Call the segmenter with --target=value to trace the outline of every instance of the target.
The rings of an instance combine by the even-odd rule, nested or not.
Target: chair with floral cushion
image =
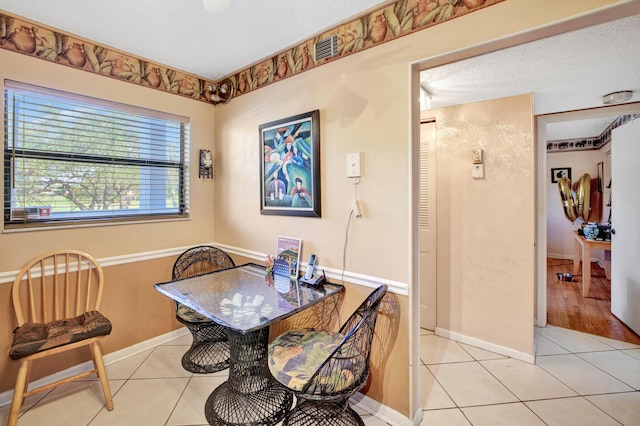
[[[176,317],[178,321],[185,325],[192,335],[193,339],[192,345],[182,357],[182,364],[184,369],[191,372],[205,374],[220,371],[229,367],[229,345],[225,328],[180,303],[176,303]],[[203,245],[191,248],[182,253],[176,260],[173,269],[172,276],[174,280],[188,278],[224,269],[230,268],[236,265],[227,253],[216,247]]]
[[[277,337],[269,346],[269,368],[274,378],[286,387],[297,397],[297,404],[284,420],[283,425],[364,425],[362,419],[348,404],[349,397],[362,388],[368,380],[370,371],[370,353],[376,321],[381,302],[387,290],[387,285],[382,285],[373,291],[343,325],[337,333],[313,328],[308,328],[288,331]]]
[[[113,410],[113,402],[99,342],[103,338],[111,333],[112,323],[99,312],[103,292],[104,276],[102,268],[93,257],[81,251],[62,250],[43,254],[28,262],[15,277],[11,292],[17,323],[9,353],[11,359],[19,362],[19,366],[8,421],[9,426],[16,425],[24,398],[36,393],[49,390],[61,384],[96,373],[100,381],[107,410]],[[28,382],[33,361],[79,348],[88,346],[92,355],[93,369],[59,378],[54,382],[30,390]]]

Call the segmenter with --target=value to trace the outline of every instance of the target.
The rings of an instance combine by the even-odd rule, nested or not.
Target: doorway
[[[547,168],[539,173],[546,175],[544,187],[547,191],[547,208],[546,303],[548,324],[635,344],[640,343],[640,337],[611,312],[611,275],[604,270],[609,251],[599,250],[591,251],[589,262],[583,262],[578,271],[574,269],[574,249],[575,233],[585,220],[578,218],[573,221],[565,214],[558,188],[549,178],[549,170],[570,170],[572,182],[577,182],[585,172],[592,177],[589,222],[610,222],[611,173],[610,152],[612,145],[610,141],[611,129],[629,120],[633,116],[615,114],[615,108],[603,107],[592,111],[575,111],[570,121],[546,124]],[[582,295],[585,264],[590,268],[591,284],[587,296]],[[577,128],[584,132],[571,139],[562,139],[564,133],[575,134]],[[569,274],[565,281],[556,274]]]
[[[557,205],[552,206],[549,200],[558,197],[556,187],[549,184],[549,171],[552,166],[548,160],[547,145],[547,126],[556,124],[632,114],[640,112],[640,103],[627,104],[537,116],[538,174],[538,205],[545,208],[539,208],[538,253],[538,259],[545,260],[558,253],[549,253],[548,230],[555,226],[548,223],[548,210],[553,207],[559,209]],[[556,276],[549,276],[548,271],[564,271],[562,268],[558,269],[556,264],[549,268],[547,261],[539,261],[538,266],[537,315],[536,320],[537,326],[547,326],[550,304],[555,303],[549,298],[548,285],[555,282]],[[601,315],[603,320],[608,321],[612,326],[618,328],[614,335],[607,335],[603,337],[618,338],[626,336],[625,340],[633,343],[637,343],[635,334],[627,330],[625,325],[612,315],[609,308],[610,302],[604,310],[595,303],[589,308],[585,308],[584,315],[589,315],[588,309],[598,309],[602,312],[590,314]],[[574,318],[574,327],[567,327],[593,334],[603,335],[603,330],[596,334],[593,328],[578,329],[582,327],[577,323],[583,320]],[[569,253],[571,253],[573,242],[572,229],[565,230],[568,236],[563,236],[564,241],[568,239]],[[576,304],[584,302],[581,295]],[[579,176],[573,176],[572,181],[576,180]],[[563,225],[568,223],[565,218]],[[604,213],[608,217],[606,209]]]
[[[428,59],[411,65],[412,69],[411,85],[413,94],[412,99],[412,147],[413,189],[418,189],[417,154],[420,141],[419,134],[419,124],[420,116],[417,101],[420,88],[419,73],[424,70],[494,52],[527,42],[549,37],[586,26],[602,23],[616,18],[611,15],[601,13],[590,17],[585,21],[578,18],[545,28],[544,32],[536,30],[531,31],[522,37],[513,37],[496,42],[489,42],[466,50]],[[544,187],[547,178],[546,149],[537,149],[535,158],[537,174],[536,181],[536,204],[533,214],[537,217],[535,233],[535,260],[546,259],[546,191]],[[547,324],[546,317],[547,312],[546,297],[546,291],[541,291],[540,283],[546,283],[546,262],[537,261],[535,274],[537,283],[534,306],[537,324],[543,326]],[[419,321],[413,320],[411,336],[412,346],[412,364],[414,368],[412,376],[416,375],[419,362],[416,347],[419,341]],[[412,318],[419,314],[420,308],[421,285],[411,285],[410,295]],[[412,212],[412,231],[418,230],[418,197],[412,192],[414,202]],[[413,248],[419,249],[419,243],[415,240],[419,238],[419,232],[411,232],[410,240]],[[418,266],[419,262],[413,262],[411,276],[414,283],[419,276]],[[474,90],[467,85],[452,88],[461,92]],[[544,137],[535,136],[538,147],[544,147]],[[419,255],[419,250],[413,251],[412,259],[417,259]],[[417,395],[412,392],[412,399],[415,405]],[[531,332],[531,341],[533,341],[533,326]],[[455,341],[458,336],[451,336]],[[444,302],[438,301],[438,306]],[[617,17],[629,16],[624,14]],[[532,116],[532,121],[537,118]]]

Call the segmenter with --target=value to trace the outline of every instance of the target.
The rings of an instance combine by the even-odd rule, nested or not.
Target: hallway
[[[574,276],[572,282],[565,282],[558,280],[556,273],[572,273],[572,261],[565,259],[557,259],[547,258],[547,316],[548,324],[623,341],[640,345],[640,337],[629,328],[610,312],[610,301],[611,295],[610,281],[606,279],[603,268],[596,262],[591,262],[591,284],[588,298],[583,298],[580,291],[582,275]]]

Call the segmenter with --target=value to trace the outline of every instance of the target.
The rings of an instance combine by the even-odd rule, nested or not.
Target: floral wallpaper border
[[[506,0],[398,0],[398,1],[354,20],[327,31],[290,49],[228,77],[234,87],[236,96],[241,95],[338,59],[489,6]],[[88,42],[76,37],[0,12],[0,48],[35,57],[52,62],[205,102],[212,102],[211,86],[216,86],[218,82],[211,82],[190,74],[141,59],[131,55]],[[337,36],[337,55],[315,62],[312,55],[314,44],[333,35]]]
[[[288,50],[239,72],[229,77],[235,89],[235,97],[244,94],[278,81],[301,73],[333,61],[432,26],[464,15],[471,12],[499,3],[505,0],[400,0],[354,20],[327,31]],[[314,44],[327,38],[337,35],[337,55],[315,62],[313,56]]]

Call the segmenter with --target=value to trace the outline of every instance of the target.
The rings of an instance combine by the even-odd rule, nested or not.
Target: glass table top
[[[276,276],[267,277],[265,267],[250,263],[236,267],[185,279],[155,284],[155,288],[161,293],[214,321],[242,333],[251,332],[269,325],[294,314],[342,290],[342,285],[327,283],[317,287],[310,287],[288,277]]]

